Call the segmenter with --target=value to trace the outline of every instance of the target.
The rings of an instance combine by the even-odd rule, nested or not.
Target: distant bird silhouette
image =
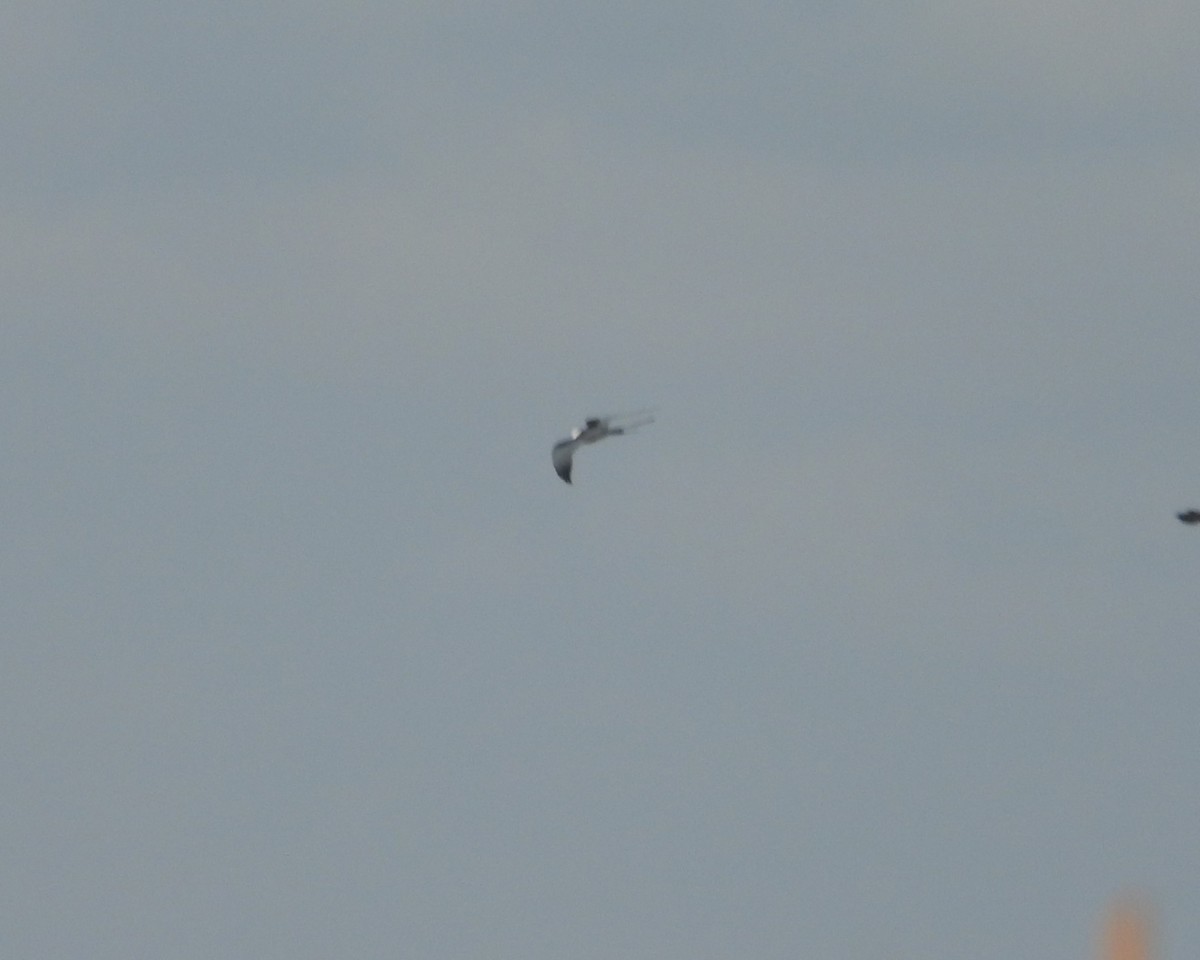
[[[646,414],[632,414],[621,416],[616,415],[600,418],[590,418],[586,420],[584,426],[573,430],[570,438],[559,441],[552,447],[552,460],[556,473],[568,484],[572,484],[573,455],[580,446],[593,444],[607,437],[622,435],[653,421],[653,416]]]
[[[1191,509],[1177,514],[1177,518],[1185,524],[1194,525],[1200,524],[1200,510]]]

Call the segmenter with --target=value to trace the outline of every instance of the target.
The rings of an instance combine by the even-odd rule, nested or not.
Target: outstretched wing
[[[629,433],[643,426],[653,423],[656,417],[648,413],[622,421],[618,421],[617,428],[621,433]]]
[[[658,411],[656,407],[646,407],[639,409],[610,414],[609,419],[625,425],[634,422],[641,424],[653,422]]]
[[[564,440],[555,444],[552,450],[552,459],[555,470],[559,477],[569,484],[571,483],[572,460],[573,454],[578,445],[576,440]]]
[[[629,433],[639,428],[655,421],[654,411],[650,409],[641,410],[617,414],[610,414],[603,418],[603,422],[611,434],[617,435]]]

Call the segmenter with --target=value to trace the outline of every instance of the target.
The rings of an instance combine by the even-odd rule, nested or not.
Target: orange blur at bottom
[[[1105,925],[1103,950],[1100,960],[1150,960],[1150,944],[1149,923],[1147,911],[1142,905],[1126,901],[1117,904],[1110,909]]]

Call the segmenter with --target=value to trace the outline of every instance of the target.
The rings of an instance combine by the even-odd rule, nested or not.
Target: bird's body
[[[1191,509],[1177,514],[1177,518],[1182,522],[1186,524],[1193,525],[1200,524],[1200,510]]]
[[[559,441],[552,447],[552,459],[556,474],[568,484],[573,483],[571,478],[574,453],[579,447],[596,443],[610,436],[622,435],[648,423],[653,422],[653,416],[647,414],[639,416],[620,418],[613,416],[601,418],[590,418],[585,421],[584,425],[573,430],[570,438]]]

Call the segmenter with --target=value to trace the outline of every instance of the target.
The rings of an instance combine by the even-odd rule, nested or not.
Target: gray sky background
[[[6,957],[668,959],[1089,957],[1104,904],[1130,887],[1154,900],[1164,960],[1183,960],[1200,944],[1199,535],[1171,515],[1200,501],[1199,387],[1200,7],[1186,2],[616,3],[36,3],[19,0],[0,11],[3,292],[0,751]],[[572,490],[552,474],[548,448],[586,415],[656,405],[656,425],[581,453]]]

